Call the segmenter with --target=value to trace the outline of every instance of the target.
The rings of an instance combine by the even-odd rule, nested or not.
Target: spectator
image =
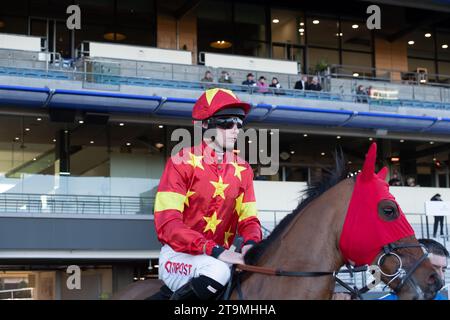
[[[357,88],[356,92],[357,98],[357,102],[366,103],[368,102],[367,95],[368,95],[368,91],[366,89],[363,85],[359,85]]]
[[[266,82],[266,78],[264,76],[260,76],[260,79],[259,77],[257,85],[259,89],[258,90],[259,93],[267,93],[269,91],[268,88],[268,84]]]
[[[269,86],[269,87],[273,88],[277,88],[277,89],[281,88],[281,86],[277,78],[275,77],[273,77],[272,82]]]
[[[418,187],[418,185],[416,185],[415,178],[413,177],[408,177],[406,182],[407,186],[412,187]]]
[[[300,80],[295,83],[295,85],[294,89],[303,90],[309,90],[308,85],[309,87],[308,80],[307,76],[302,76]]]
[[[208,70],[207,72],[206,70],[204,77],[200,80],[203,82],[212,82],[214,81],[212,73]]]
[[[443,228],[444,216],[434,216],[433,236],[433,238],[436,238],[439,225],[440,225],[440,235],[442,236],[444,235],[443,230]],[[442,201],[441,196],[439,193],[437,193],[429,200],[432,201]]]
[[[318,80],[318,78],[319,77],[315,76],[312,78],[312,82],[309,84],[308,89],[309,90],[317,91],[321,91],[322,89],[322,88]]]
[[[276,77],[273,77],[272,82],[269,86],[270,87],[272,92],[278,95],[278,94],[282,94],[281,90],[281,85]]]
[[[256,82],[254,80],[254,75],[252,73],[248,73],[247,75],[247,79],[246,80],[242,82],[242,85],[252,86],[256,86]]]
[[[394,172],[391,178],[388,183],[391,186],[401,186],[402,184],[402,183],[397,172],[398,171],[394,171]]]
[[[223,70],[221,73],[221,75],[218,81],[220,83],[231,83],[233,82],[232,79],[227,71]]]

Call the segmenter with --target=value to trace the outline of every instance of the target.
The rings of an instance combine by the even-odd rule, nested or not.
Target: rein
[[[353,267],[350,265],[346,265],[347,270],[328,272],[330,271],[313,271],[309,272],[295,271],[285,271],[287,270],[269,268],[257,266],[239,264],[235,267],[243,271],[262,274],[270,276],[304,277],[312,277],[331,276],[342,286],[351,293],[352,297],[357,297],[362,299],[361,295],[370,289],[366,286],[360,289],[356,287],[353,288],[339,278],[338,277],[338,273],[349,273],[352,278],[354,273],[365,272],[369,269],[367,265],[359,267]],[[240,300],[244,300],[243,294],[241,288],[241,282],[240,278],[241,274],[238,272],[236,280],[236,287],[238,294]]]
[[[258,266],[242,264],[238,264],[234,268],[244,271],[272,276],[301,277],[310,277],[333,276],[334,280],[347,290],[348,290],[353,298],[358,298],[362,300],[362,295],[371,289],[366,285],[359,290],[356,286],[352,288],[346,283],[338,277],[338,273],[349,273],[352,278],[354,273],[365,272],[369,269],[367,265],[356,267],[346,264],[347,270],[337,271],[313,271],[309,272],[297,271],[288,271],[280,269],[270,268]],[[389,282],[388,285],[397,278],[401,281],[393,290],[396,292],[400,291],[407,281],[412,281],[412,275],[422,262],[427,258],[428,254],[425,249],[423,254],[408,272],[404,271],[401,257],[394,252],[395,250],[399,249],[419,247],[424,248],[424,246],[420,244],[408,244],[398,245],[394,243],[390,243],[382,247],[382,254],[379,258],[377,264],[381,273],[386,276],[392,278]],[[392,274],[387,274],[381,271],[381,266],[384,262],[386,257],[392,255],[398,259],[400,264],[398,269]],[[241,287],[241,273],[238,273],[236,277],[236,289],[240,300],[244,299]],[[231,292],[231,281],[230,281],[228,290],[223,298],[228,299]]]

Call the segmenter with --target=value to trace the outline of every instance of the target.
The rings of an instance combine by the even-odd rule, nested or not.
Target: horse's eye
[[[394,201],[390,200],[383,200],[379,202],[378,207],[378,213],[380,217],[384,220],[389,221],[395,220],[399,215],[399,211],[397,205]]]

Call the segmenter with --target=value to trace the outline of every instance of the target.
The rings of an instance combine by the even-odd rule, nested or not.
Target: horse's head
[[[375,174],[376,152],[377,148],[374,142],[368,151],[362,171],[357,175],[355,184],[340,238],[340,249],[345,261],[358,266],[367,264],[378,266],[381,271],[381,279],[396,291],[400,299],[432,299],[442,285],[442,281],[427,258],[427,254],[425,250],[416,239],[412,228],[394,197],[389,191],[389,187],[385,180],[387,172],[386,166]]]

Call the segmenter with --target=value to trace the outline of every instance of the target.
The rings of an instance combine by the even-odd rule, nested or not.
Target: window
[[[276,43],[280,43],[297,44],[303,45],[305,40],[305,33],[306,29],[305,20],[302,13],[294,11],[289,10],[273,9],[271,12],[271,26],[272,42]]]
[[[309,48],[308,51],[308,66],[309,64],[308,72],[309,74],[313,74],[317,72],[318,70],[318,64],[321,64],[325,63],[329,65],[334,64],[339,64],[339,51],[335,50],[320,49],[314,48]]]
[[[338,48],[340,35],[339,31],[339,27],[337,19],[332,19],[316,18],[309,17],[307,20],[307,24],[306,29],[308,45],[311,46],[316,46],[332,48]]]
[[[342,45],[342,49],[363,51],[368,52],[372,52],[372,46],[371,31],[367,29],[365,22],[345,21],[341,21]]]
[[[414,44],[407,44],[408,50],[408,56],[416,58],[429,58],[434,59],[434,40],[433,36],[429,37],[425,37],[426,32],[428,31],[422,30],[416,31],[409,34],[405,37],[406,42],[414,41]]]

